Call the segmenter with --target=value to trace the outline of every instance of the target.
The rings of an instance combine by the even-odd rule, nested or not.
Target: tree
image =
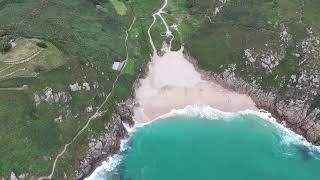
[[[187,0],[186,3],[186,7],[190,9],[194,7],[196,4],[195,0]]]
[[[0,51],[1,53],[5,53],[9,51],[12,47],[10,43],[9,43],[7,38],[0,38]]]
[[[43,48],[47,48],[48,47],[46,43],[44,42],[38,42],[35,44],[39,47]]]
[[[43,72],[47,69],[45,67],[41,65],[37,65],[34,70],[34,72],[39,73]]]

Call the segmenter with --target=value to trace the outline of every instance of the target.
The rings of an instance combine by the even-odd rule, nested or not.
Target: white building
[[[112,69],[117,71],[121,71],[122,68],[124,64],[124,62],[114,62],[113,66],[112,64]]]

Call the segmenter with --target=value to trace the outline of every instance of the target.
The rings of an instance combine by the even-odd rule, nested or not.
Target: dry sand
[[[176,52],[168,51],[161,57],[154,55],[152,62],[149,65],[149,71],[145,79],[140,79],[140,86],[135,89],[137,105],[135,109],[135,115],[134,119],[139,123],[144,123],[154,119],[164,114],[168,113],[173,109],[181,109],[188,105],[198,104],[199,105],[208,105],[216,109],[227,112],[235,112],[249,109],[252,110],[257,110],[255,104],[249,96],[232,91],[224,88],[218,84],[201,79],[201,74],[197,72],[192,63],[185,59],[182,50]]]

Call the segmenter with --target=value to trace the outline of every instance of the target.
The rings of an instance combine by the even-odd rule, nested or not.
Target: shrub
[[[12,47],[10,43],[8,42],[7,38],[0,38],[0,51],[1,53],[5,53],[9,51]]]
[[[34,70],[34,72],[40,73],[46,70],[46,68],[45,67],[41,65],[37,65]]]
[[[48,46],[47,47],[46,43],[42,42],[38,42],[35,44],[39,47],[43,48],[47,48]]]

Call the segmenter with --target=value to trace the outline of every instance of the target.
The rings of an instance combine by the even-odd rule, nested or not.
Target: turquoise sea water
[[[210,119],[203,117],[178,115],[157,121],[134,131],[129,141],[126,145],[127,149],[118,156],[114,158],[112,164],[105,164],[88,179],[93,180],[206,180],[311,180],[320,180],[320,162],[317,148],[303,144],[303,141],[297,136],[287,132],[273,123],[264,120],[254,115],[241,115],[225,117],[215,117]]]

